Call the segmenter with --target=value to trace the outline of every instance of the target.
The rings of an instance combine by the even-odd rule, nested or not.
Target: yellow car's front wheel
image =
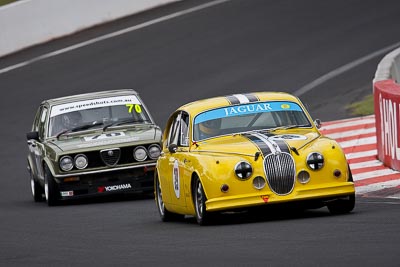
[[[327,204],[328,210],[329,210],[331,214],[343,214],[351,212],[354,209],[355,205],[355,194],[353,194],[339,199],[338,199]]]
[[[207,225],[211,223],[212,219],[212,213],[206,211],[206,203],[207,199],[205,194],[203,188],[202,184],[199,178],[196,176],[194,181],[193,192],[193,198],[194,202],[196,219],[199,225]]]

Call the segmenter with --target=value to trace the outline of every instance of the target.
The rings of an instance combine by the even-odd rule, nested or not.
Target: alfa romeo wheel
[[[30,182],[32,195],[35,202],[39,202],[43,201],[43,193],[44,193],[43,189],[37,181],[35,180],[33,175],[31,171],[30,172]]]
[[[59,191],[57,185],[51,172],[47,166],[45,166],[45,170],[44,181],[45,185],[44,188],[45,198],[48,205],[49,206],[54,206],[59,204]]]

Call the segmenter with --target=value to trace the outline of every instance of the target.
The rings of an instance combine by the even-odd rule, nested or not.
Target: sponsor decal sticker
[[[299,105],[295,103],[283,101],[279,101],[275,102],[265,102],[249,103],[231,106],[216,109],[207,111],[200,114],[195,118],[195,124],[197,124],[210,120],[235,116],[239,116],[249,114],[254,114],[267,112],[284,111],[282,110],[302,111]]]
[[[123,184],[107,186],[99,186],[98,188],[98,192],[101,193],[106,192],[117,191],[121,190],[130,189],[132,188],[131,184],[127,183],[128,184]]]
[[[114,97],[102,98],[90,100],[86,100],[70,103],[63,104],[54,106],[51,110],[50,117],[52,117],[66,113],[83,110],[102,107],[122,105],[132,105],[136,111],[139,110],[141,111],[141,103],[138,98],[134,95],[130,95],[128,96],[118,96]]]
[[[108,138],[123,137],[125,136],[125,133],[123,132],[114,132],[112,133],[105,133],[97,135],[90,136],[84,137],[85,142],[86,141],[103,140]]]
[[[306,140],[307,138],[306,136],[293,134],[285,134],[283,135],[277,135],[269,137],[269,139],[274,140]]]
[[[180,196],[180,178],[179,169],[179,165],[177,160],[175,160],[173,168],[173,186],[175,193],[176,196],[179,200]]]
[[[141,105],[137,104],[126,104],[129,113],[132,113],[133,108],[136,112],[137,113],[139,113],[139,115],[142,111]]]
[[[65,197],[74,196],[74,192],[72,191],[61,191],[60,193],[62,197]]]

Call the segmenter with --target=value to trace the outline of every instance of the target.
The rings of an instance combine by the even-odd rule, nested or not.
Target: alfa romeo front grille
[[[268,154],[265,158],[264,163],[265,171],[268,183],[272,191],[279,195],[287,195],[293,190],[295,182],[295,164],[293,158],[289,153],[284,152],[281,152],[273,154],[275,153]]]
[[[121,155],[121,150],[118,148],[112,148],[114,149],[109,149],[101,150],[100,153],[102,161],[108,166],[112,167],[116,165],[117,165]]]

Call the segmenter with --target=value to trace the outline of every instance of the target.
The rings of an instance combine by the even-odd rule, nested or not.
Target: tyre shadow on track
[[[326,207],[315,209],[303,209],[295,206],[287,205],[278,205],[274,206],[262,207],[233,211],[217,213],[214,213],[212,221],[208,226],[218,226],[227,225],[244,224],[265,222],[269,222],[289,220],[310,219],[321,218],[333,216],[344,216],[351,215],[354,211],[348,214],[336,215],[331,214]],[[179,223],[190,223],[197,224],[195,217],[187,216]]]
[[[69,199],[58,201],[60,202],[56,205],[59,206],[66,206],[83,205],[98,204],[118,202],[134,201],[145,200],[149,200],[153,199],[154,201],[154,193],[152,192],[150,193],[133,193],[119,194],[103,196],[95,196],[76,199]]]

